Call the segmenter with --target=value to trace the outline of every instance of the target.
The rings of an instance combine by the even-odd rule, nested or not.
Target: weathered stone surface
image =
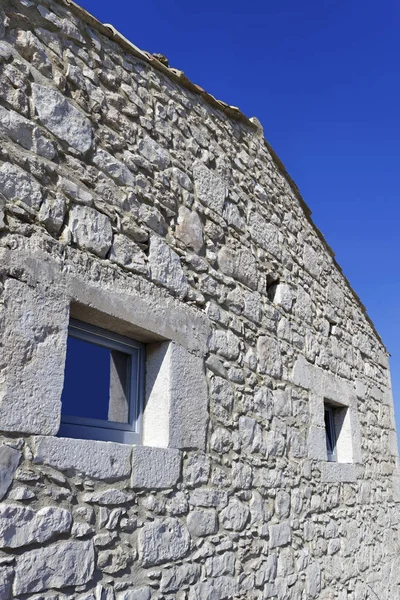
[[[178,223],[176,229],[176,237],[179,239],[189,247],[198,252],[203,248],[203,225],[199,216],[196,212],[188,209],[184,206],[179,207]]]
[[[11,600],[12,596],[12,581],[14,573],[13,568],[9,567],[0,567],[0,598],[3,600]],[[1,20],[0,22],[0,35],[1,33]]]
[[[274,525],[269,526],[269,545],[270,549],[286,545],[290,542],[292,538],[290,525],[285,522],[280,523],[282,524]]]
[[[129,445],[125,445],[98,441],[36,436],[34,447],[34,462],[40,464],[46,464],[61,470],[68,470],[72,469],[98,479],[117,479],[129,476],[131,472],[131,459],[132,449]]]
[[[132,456],[132,472],[131,485],[133,488],[148,489],[157,489],[170,488],[174,487],[180,478],[181,474],[181,467],[182,459],[180,451],[171,448],[167,449],[142,446],[134,446]]]
[[[189,600],[203,600],[207,597],[207,600],[227,600],[230,598],[234,597],[236,590],[235,579],[230,576],[223,576],[201,582],[197,582],[194,586],[190,588],[189,595]]]
[[[190,545],[190,537],[186,528],[175,518],[167,518],[163,519],[156,519],[154,522],[145,524],[139,533],[139,556],[143,566],[151,566],[160,564],[164,562],[183,558],[188,552]]]
[[[134,495],[115,488],[111,488],[106,490],[102,492],[88,493],[90,492],[84,494],[82,499],[85,502],[98,504],[106,506],[110,506],[124,504],[130,502],[134,499]]]
[[[127,237],[121,234],[116,234],[114,237],[113,244],[111,248],[109,256],[110,260],[118,264],[131,271],[147,274],[148,271],[146,255],[141,248]]]
[[[274,256],[279,258],[281,254],[281,249],[278,228],[273,223],[269,223],[258,214],[254,212],[252,212],[249,217],[249,230],[252,237],[259,246],[269,252]]]
[[[243,283],[254,290],[257,288],[258,274],[257,276],[256,260],[249,250],[244,248],[236,249],[225,246],[218,252],[218,261],[220,268],[224,274],[232,277]]]
[[[58,193],[54,198],[48,197],[43,202],[39,212],[39,219],[51,233],[58,234],[63,223],[66,210],[66,200],[64,196]]]
[[[0,307],[0,332],[2,345],[0,363],[0,416],[1,428],[6,431],[51,434],[56,434],[59,428],[61,404],[60,399],[62,391],[68,321],[68,304],[61,289],[55,290],[45,286],[31,286],[16,279],[6,279]]]
[[[205,564],[205,573],[207,577],[218,577],[224,575],[234,575],[235,565],[235,554],[232,552],[227,552],[222,555],[212,556],[206,559]]]
[[[2,500],[9,488],[13,480],[15,472],[21,459],[21,452],[7,445],[3,444],[0,447],[0,500]]]
[[[18,166],[8,163],[3,163],[0,168],[0,192],[10,201],[16,203],[22,203],[33,209],[39,208],[43,198],[41,188],[37,181],[29,174]]]
[[[135,184],[135,179],[131,172],[125,164],[117,160],[111,155],[100,147],[93,158],[93,162],[105,173],[114,179],[119,184],[123,186],[129,186],[133,187]]]
[[[190,534],[194,536],[201,537],[215,534],[218,529],[218,521],[217,514],[215,510],[200,510],[194,511],[189,514],[187,520],[187,524]]]
[[[57,589],[74,585],[81,585],[91,580],[94,568],[94,556],[93,543],[89,541],[68,541],[42,548],[31,550],[19,556],[16,565],[13,589],[15,595],[44,591],[53,588]]]
[[[26,149],[35,152],[44,157],[50,159],[54,158],[55,154],[55,150],[53,145],[32,122],[13,111],[0,107],[0,129],[13,140]]]
[[[168,151],[162,147],[149,137],[145,137],[144,139],[139,142],[138,148],[140,153],[153,165],[159,169],[162,170],[166,169],[170,163],[170,156]]]
[[[0,507],[0,548],[16,548],[34,543],[40,544],[54,537],[58,534],[64,533],[70,531],[72,520],[71,513],[64,509],[60,509],[53,507],[45,507],[36,512],[29,508],[15,505],[4,505]]]
[[[112,242],[112,230],[109,218],[96,210],[86,206],[74,205],[69,212],[68,224],[68,228],[71,233],[74,242],[83,249],[91,251],[99,256],[104,257],[110,249]]]
[[[215,211],[221,215],[227,193],[227,190],[224,182],[202,162],[198,161],[193,165],[193,173],[195,188],[195,192],[199,201]]]
[[[220,514],[220,519],[221,525],[225,528],[229,530],[238,531],[242,531],[245,527],[249,517],[250,512],[248,507],[238,500],[232,499],[229,503],[227,507],[222,510]]]
[[[52,88],[33,83],[32,85],[33,101],[40,120],[44,126],[56,136],[66,142],[74,149],[82,153],[86,153],[92,147],[92,127],[89,119],[78,110],[69,102],[65,99],[61,93]]]
[[[151,596],[151,588],[148,586],[144,586],[139,588],[131,590],[127,590],[116,595],[116,600],[150,600]]]
[[[184,298],[189,288],[186,276],[183,271],[179,257],[163,240],[156,236],[152,236],[150,243],[149,263],[152,279],[156,282],[166,287],[176,294],[179,298]]]
[[[259,369],[261,373],[265,373],[273,377],[278,378],[282,376],[282,359],[280,347],[278,340],[267,336],[260,336],[257,343],[258,359]]]
[[[201,569],[200,565],[196,564],[186,564],[168,569],[163,569],[162,573],[162,577],[160,585],[160,589],[163,593],[172,592],[176,592],[182,589],[184,586],[193,585],[199,580]]]

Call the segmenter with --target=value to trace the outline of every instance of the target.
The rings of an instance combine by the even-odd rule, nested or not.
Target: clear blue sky
[[[258,117],[264,127],[265,136],[277,152],[312,210],[314,220],[336,253],[338,261],[365,305],[390,353],[398,427],[400,432],[400,273],[399,246],[400,88],[399,69],[400,47],[400,3],[396,0],[317,0],[273,2],[269,0],[204,0],[195,3],[187,0],[153,0],[149,2],[78,0],[81,5],[103,22],[111,23],[136,45],[150,52],[160,52],[168,57],[170,65],[184,71],[190,79],[220,99],[237,106],[247,115]]]

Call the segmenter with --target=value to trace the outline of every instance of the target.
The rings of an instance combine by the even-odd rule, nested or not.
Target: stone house
[[[399,505],[396,436],[387,352],[359,300],[342,273],[292,180],[266,141],[260,123],[212,97],[163,60],[141,51],[110,27],[104,26],[70,0],[1,0],[0,17],[0,600],[210,600],[247,599],[397,600],[400,596]]]

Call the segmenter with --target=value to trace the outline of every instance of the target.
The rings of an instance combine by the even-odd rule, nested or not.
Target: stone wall
[[[400,597],[400,572],[397,449],[387,352],[310,218],[297,191],[263,137],[261,127],[188,83],[182,73],[166,68],[67,1],[3,0],[0,9],[0,424],[0,598],[59,600],[196,600],[253,599],[394,600]],[[162,357],[149,346],[148,391],[142,446],[57,438],[69,314],[152,344],[170,344]],[[327,462],[323,413],[325,399],[346,407],[339,462]]]

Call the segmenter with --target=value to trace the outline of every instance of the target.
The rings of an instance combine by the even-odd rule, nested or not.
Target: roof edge
[[[168,67],[151,54],[138,48],[110,24],[103,24],[98,19],[72,0],[56,0],[71,8],[81,19],[107,37],[118,44],[125,50],[144,61],[165,74],[171,79],[192,92],[202,97],[207,103],[223,112],[232,119],[242,122],[255,131],[260,131],[260,127],[236,107],[217,99],[198,85],[190,81],[182,71]],[[311,217],[312,211],[304,200],[297,185],[290,176],[283,163],[272,147],[264,137],[264,142],[278,170],[286,180],[302,208],[308,221],[331,257],[335,266],[343,277],[354,298],[372,329],[376,337],[388,354],[389,353],[372,320],[369,316],[367,310],[337,261],[333,250]]]

